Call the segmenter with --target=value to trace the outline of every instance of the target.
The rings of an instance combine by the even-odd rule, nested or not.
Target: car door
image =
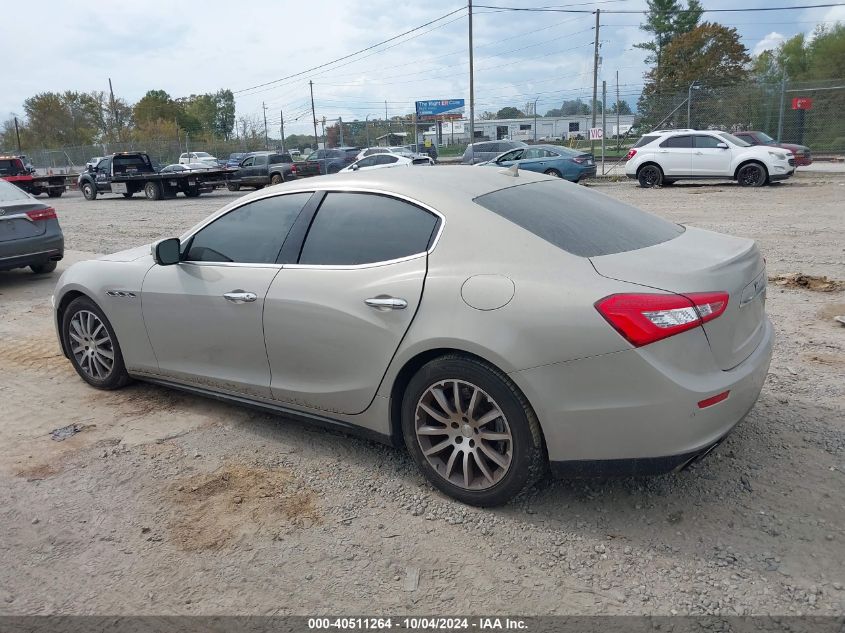
[[[251,156],[245,159],[240,163],[237,175],[237,181],[241,184],[250,184],[252,180],[254,167],[255,157]]]
[[[668,137],[660,144],[657,150],[657,158],[662,170],[666,176],[687,176],[692,174],[693,143],[691,135],[680,135]]]
[[[416,204],[390,196],[361,192],[327,192],[310,226],[297,264],[285,267],[271,285],[265,303],[264,322],[267,351],[271,369],[273,397],[288,404],[335,413],[356,414],[368,409],[393,355],[414,318],[421,299],[427,267],[427,254],[443,221],[437,213]]]
[[[268,154],[259,154],[254,157],[254,163],[250,170],[250,178],[251,184],[258,185],[268,184],[269,179],[268,174]]]
[[[693,173],[699,176],[710,177],[725,177],[732,176],[731,170],[732,154],[727,143],[715,136],[702,134],[695,134],[694,138]]]
[[[111,192],[111,177],[112,157],[108,157],[101,160],[97,165],[95,175],[95,183],[98,192]]]
[[[312,193],[293,193],[248,202],[232,210],[203,227],[183,243],[182,261],[172,266],[154,266],[143,280],[141,301],[144,321],[162,376],[198,386],[259,397],[270,398],[270,370],[265,348],[262,318],[266,292],[281,268],[277,260],[284,242],[294,222],[310,198]]]
[[[543,148],[533,147],[526,148],[522,155],[522,159],[518,161],[520,168],[530,170],[528,171],[543,172],[548,168],[546,165],[550,153]]]

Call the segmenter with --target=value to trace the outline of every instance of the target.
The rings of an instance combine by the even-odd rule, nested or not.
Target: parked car
[[[300,177],[319,175],[319,165],[313,162],[295,163],[290,154],[264,151],[247,154],[237,169],[232,173],[228,175],[227,188],[231,191],[238,191],[242,186],[252,187],[259,189],[265,186],[277,184]]]
[[[763,146],[754,146],[726,132],[683,129],[679,130],[659,130],[641,137],[626,156],[626,176],[637,179],[642,187],[669,185],[680,179],[708,179],[735,180],[742,186],[761,186],[777,180],[787,179],[795,173],[795,157],[785,150]]]
[[[86,170],[92,167],[95,167],[103,157],[104,156],[96,156],[89,159],[89,160],[86,164]]]
[[[336,173],[356,160],[360,148],[348,147],[350,148],[324,149],[316,150],[307,157],[306,161],[319,164],[321,174],[331,174]]]
[[[376,169],[399,167],[408,167],[418,165],[428,166],[432,164],[431,160],[426,156],[417,156],[413,158],[406,156],[402,156],[389,152],[371,155],[361,159],[353,163],[340,171],[343,172],[366,171]]]
[[[0,270],[4,271],[17,268],[29,267],[35,274],[49,273],[55,270],[58,261],[63,258],[64,250],[63,234],[54,208],[37,200],[33,196],[8,182],[0,179]]]
[[[179,237],[70,266],[58,282],[52,302],[63,351],[83,381],[98,389],[116,389],[137,378],[326,425],[405,447],[422,472],[438,489],[464,502],[484,506],[504,503],[538,479],[550,466],[556,474],[644,474],[681,468],[711,451],[752,408],[767,376],[774,332],[765,312],[766,269],[763,257],[752,240],[675,224],[588,189],[540,174],[446,166],[438,169],[382,169],[362,177],[353,173],[284,184],[240,197]]]
[[[529,146],[525,143],[520,141],[513,141],[504,140],[500,141],[487,141],[477,142],[467,146],[462,158],[462,164],[475,164],[488,161],[494,159],[500,154],[512,149],[523,148]]]
[[[226,168],[237,168],[242,160],[247,156],[247,153],[237,152],[239,153],[231,153],[228,158],[226,162]]]
[[[498,156],[494,160],[478,164],[480,166],[492,166],[509,167],[517,163],[519,168],[565,179],[576,183],[587,177],[594,177],[596,173],[596,164],[591,153],[560,146],[550,145],[534,145],[529,147],[510,150]]]
[[[171,164],[164,167],[159,170],[159,173],[172,173],[194,171],[206,171],[215,169],[214,166],[207,163],[191,163],[189,164]]]
[[[436,162],[426,154],[422,154],[415,152],[407,146],[393,146],[389,147],[376,147],[366,148],[360,151],[357,155],[356,160],[360,160],[366,157],[378,154],[392,154],[415,160],[423,159],[432,165]]]
[[[763,145],[771,147],[777,147],[792,152],[795,158],[795,166],[806,166],[812,164],[812,158],[810,149],[803,145],[788,143],[778,143],[777,141],[761,131],[745,131],[741,132],[734,132],[734,136],[752,145]]]
[[[219,167],[218,159],[206,152],[191,152],[189,153],[182,153],[178,161],[179,164],[186,164],[200,162],[207,163],[216,168]]]

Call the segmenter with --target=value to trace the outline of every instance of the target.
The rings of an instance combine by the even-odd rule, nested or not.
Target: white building
[[[524,141],[563,140],[580,137],[585,139],[589,138],[589,130],[592,125],[592,115],[579,115],[575,116],[551,117],[528,117],[512,119],[475,120],[475,140],[520,140]],[[468,143],[469,120],[442,121],[442,136],[438,144],[445,145]],[[616,114],[607,114],[605,124],[605,138],[618,134],[624,134],[633,124],[635,115],[620,115],[618,131]],[[436,125],[431,125],[422,132],[424,138],[434,141],[437,134]],[[601,116],[597,116],[596,127],[601,127]]]

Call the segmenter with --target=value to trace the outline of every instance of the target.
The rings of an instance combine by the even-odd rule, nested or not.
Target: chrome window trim
[[[446,224],[446,219],[444,215],[430,206],[416,199],[406,195],[379,189],[364,187],[347,186],[345,187],[317,188],[312,187],[291,189],[280,192],[269,191],[265,194],[245,201],[230,208],[224,208],[211,216],[204,222],[191,229],[180,237],[180,242],[184,242],[190,239],[204,228],[216,220],[250,203],[267,198],[302,193],[325,193],[368,193],[390,197],[410,203],[427,211],[439,218],[439,228],[429,248],[425,251],[397,259],[354,265],[330,265],[274,264],[227,262],[179,262],[179,264],[227,266],[234,267],[294,268],[305,269],[351,270],[395,264],[431,254],[439,242]]]

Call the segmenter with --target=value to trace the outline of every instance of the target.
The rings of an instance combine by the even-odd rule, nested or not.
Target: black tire
[[[133,197],[134,193],[132,192],[127,192],[122,194],[124,198],[128,198],[126,199]]]
[[[654,164],[647,164],[642,166],[637,173],[637,178],[639,183],[642,188],[649,188],[661,186],[663,181],[663,173],[660,167]]]
[[[62,319],[62,339],[72,364],[74,368],[83,380],[93,387],[104,390],[112,390],[120,388],[128,384],[131,380],[126,370],[118,340],[112,327],[105,315],[95,303],[87,297],[82,296],[73,300],[64,312]],[[110,340],[113,362],[111,369],[107,374],[100,378],[89,375],[83,368],[73,352],[73,340],[70,334],[71,328],[71,322],[76,314],[84,311],[91,312],[99,319],[107,331]]]
[[[234,192],[238,192],[240,189],[240,184],[228,183],[227,184],[226,186],[229,191]]]
[[[543,174],[559,178],[562,178],[562,175],[558,170],[554,169],[549,169],[543,172],[545,173]]]
[[[97,196],[97,191],[96,186],[93,182],[89,181],[84,181],[80,187],[83,195],[86,200],[91,201],[95,200]]]
[[[768,180],[768,174],[766,169],[761,163],[752,162],[742,165],[737,172],[737,181],[740,186],[747,187],[759,187],[765,185]]]
[[[277,185],[282,183],[286,181],[285,180],[282,174],[273,174],[270,180],[270,184],[273,185]]]
[[[527,400],[505,374],[480,360],[456,354],[451,354],[431,361],[422,367],[411,379],[404,393],[401,410],[401,420],[405,446],[424,475],[434,486],[446,494],[466,504],[483,507],[502,505],[531,486],[546,472],[548,464],[538,420]],[[415,430],[417,404],[429,388],[444,380],[456,380],[473,384],[494,399],[506,419],[512,437],[511,462],[501,478],[490,487],[479,490],[471,490],[449,481],[432,466],[424,455]]]
[[[38,274],[44,274],[51,273],[56,270],[57,265],[57,261],[48,261],[41,264],[36,264],[29,266],[33,273]]]
[[[201,193],[199,189],[200,188],[188,188],[184,193],[185,196],[190,198],[194,198],[199,197]]]
[[[144,190],[146,198],[150,200],[161,200],[163,196],[162,188],[160,183],[155,181],[149,181],[145,183]]]
[[[64,191],[61,189],[58,190],[54,189],[52,190],[48,190],[48,197],[51,198],[60,198],[63,194]]]

